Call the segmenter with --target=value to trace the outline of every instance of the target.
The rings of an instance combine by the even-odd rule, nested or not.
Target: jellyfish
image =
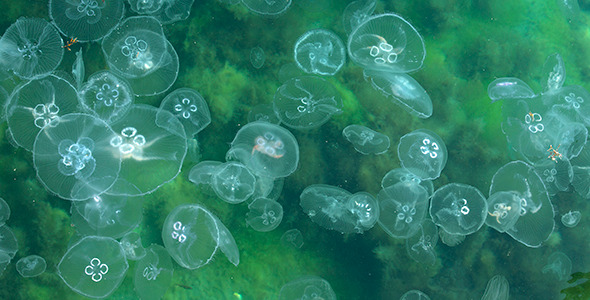
[[[238,160],[242,163],[256,175],[258,176],[274,178],[285,177],[291,174],[297,169],[299,160],[299,146],[294,136],[286,129],[280,126],[261,121],[256,121],[243,126],[237,133],[225,158]]]
[[[442,229],[438,230],[439,236],[442,242],[446,245],[450,247],[452,247],[456,246],[460,244],[464,241],[466,237],[465,235],[457,234],[453,234],[446,232],[444,229],[440,228]]]
[[[321,126],[329,120],[331,116],[342,112],[342,101],[340,95],[332,85],[327,81],[319,77],[311,76],[303,76],[288,80],[276,91],[273,103],[274,110],[281,122],[289,127],[297,129],[309,129]]]
[[[488,282],[484,293],[481,300],[509,300],[509,283],[505,277],[501,275],[494,275]]]
[[[359,25],[362,23],[372,15],[376,7],[376,0],[358,0],[350,3],[345,9],[343,13],[343,22],[344,28],[346,33],[349,34]]]
[[[261,232],[267,232],[275,229],[280,224],[283,217],[283,209],[281,205],[277,202],[266,198],[257,198],[248,205],[249,211],[246,215],[246,223],[255,230]]]
[[[161,123],[168,118],[159,118],[158,116],[161,116],[160,111],[166,111],[172,113],[182,124],[186,133],[187,138],[191,138],[211,123],[211,118],[208,106],[202,96],[195,90],[188,88],[180,88],[168,94],[162,101],[160,105],[156,121],[161,127],[166,125]]]
[[[371,83],[374,89],[378,91],[387,99],[391,98],[393,102],[401,107],[407,112],[414,116],[421,118],[427,118],[431,116],[433,111],[432,101],[422,86],[418,82],[408,75],[400,73],[387,72],[376,70],[365,70],[364,75]]]
[[[80,102],[83,110],[88,113],[96,116],[109,124],[113,123],[124,117],[130,109],[134,101],[135,97],[131,88],[126,80],[114,74],[113,72],[107,70],[97,72],[90,76],[88,80],[79,90]]]
[[[554,228],[554,210],[547,192],[542,180],[536,172],[533,167],[521,161],[512,161],[499,169],[494,175],[491,182],[489,194],[492,195],[498,192],[504,191],[513,192],[518,196],[520,203],[519,218],[512,228],[507,229],[506,232],[516,240],[529,247],[540,247],[544,241],[548,239]]]
[[[302,299],[313,299],[336,300],[336,296],[329,283],[325,280],[317,276],[304,276],[291,281],[282,286],[278,298],[279,300]]]
[[[498,78],[491,82],[488,86],[487,90],[488,96],[492,101],[492,103],[499,100],[513,99],[526,98],[531,98],[535,97],[535,93],[526,83],[521,80],[517,78],[511,77],[505,77],[501,78]]]
[[[40,275],[45,272],[46,266],[46,262],[44,258],[37,255],[29,255],[18,260],[16,264],[16,268],[20,275],[24,277],[35,277]]]
[[[75,88],[66,80],[56,75],[50,75],[46,77],[32,80],[16,87],[9,101],[6,112],[8,127],[15,143],[28,151],[32,151],[34,142],[37,135],[41,129],[48,125],[54,120],[59,120],[61,116],[78,111],[77,107],[78,103],[78,97]],[[52,124],[54,127],[57,123]]]
[[[121,159],[119,155],[114,155],[109,142],[114,137],[114,131],[103,121],[95,117],[84,114],[67,114],[54,121],[40,131],[33,146],[33,160],[38,178],[47,190],[64,199],[79,201],[89,199],[106,191],[111,188],[118,177],[121,166]]]
[[[513,227],[519,219],[521,210],[521,200],[517,193],[509,191],[502,191],[492,194],[487,200],[488,214],[484,223],[500,232],[505,232]]]
[[[406,239],[406,249],[409,256],[415,261],[422,264],[431,266],[435,264],[436,260],[436,252],[434,249],[438,240],[438,230],[436,225],[428,219],[425,219],[422,224],[418,225],[418,229],[413,235]]]
[[[190,14],[191,8],[195,0],[153,0],[153,2],[157,2],[161,2],[160,8],[153,12],[148,13],[146,12],[142,14],[148,14],[154,17],[163,24],[169,24],[173,23],[177,21],[184,20],[188,18]],[[146,3],[152,2],[151,0],[139,0]],[[158,4],[154,4],[157,6]]]
[[[213,219],[215,220],[217,228],[219,229],[219,237],[218,244],[221,251],[232,264],[237,267],[239,264],[240,259],[239,252],[236,242],[228,228],[216,217],[218,216],[213,215]]]
[[[260,0],[242,0],[242,3],[252,12],[264,16],[275,16],[284,13],[288,9],[292,2],[291,0],[274,1]]]
[[[542,179],[550,196],[554,195],[560,191],[565,191],[569,188],[572,181],[574,173],[570,160],[563,156],[559,159],[554,160],[545,158],[533,163],[534,168]]]
[[[575,227],[580,221],[581,217],[581,213],[578,211],[569,211],[569,212],[562,215],[561,217],[561,221],[564,226],[571,228]]]
[[[576,85],[572,85],[570,86],[566,86],[554,91],[550,94],[544,94],[541,98],[544,104],[551,107],[551,111],[563,118],[572,122],[582,123],[586,126],[590,126],[590,93],[583,87]]]
[[[486,199],[478,189],[469,185],[457,183],[450,183],[436,190],[432,196],[429,211],[431,217],[433,222],[450,234],[465,235],[471,234],[479,230],[484,223],[488,212]]]
[[[428,206],[428,200],[429,196],[426,190],[422,186],[408,182],[399,182],[381,190],[378,195],[380,214],[378,222],[382,229],[394,238],[407,238],[413,235],[417,231],[419,226],[424,220]]]
[[[264,65],[266,57],[264,51],[261,47],[257,46],[253,48],[252,48],[250,52],[250,61],[252,65],[255,69],[259,69]]]
[[[377,222],[380,216],[379,205],[376,199],[370,194],[366,192],[357,192],[350,197],[345,205],[346,207],[357,219],[356,223],[354,225],[354,232],[361,233],[372,228]]]
[[[135,268],[134,283],[135,290],[140,299],[161,299],[170,285],[172,278],[174,267],[168,253],[165,248],[159,245],[153,244],[146,249],[146,254],[142,259],[138,261]]]
[[[222,163],[218,161],[201,161],[196,165],[191,168],[189,172],[189,180],[197,186],[201,185],[208,186],[211,192],[210,194],[215,194],[210,186],[212,179],[213,174],[217,171]]]
[[[398,15],[389,13],[389,14],[374,15],[366,19],[351,31],[347,45],[349,56],[353,62],[368,70],[378,70],[397,73],[406,73],[415,71],[421,68],[426,54],[424,43],[422,38],[415,28],[405,20]]]
[[[273,107],[273,103],[266,103],[262,104],[259,104],[252,107],[248,114],[248,122],[263,121],[271,123],[277,125],[281,122],[275,113]]]
[[[381,182],[381,187],[384,189],[397,183],[400,182],[415,184],[422,186],[426,190],[429,198],[434,191],[433,184],[431,180],[423,180],[414,174],[410,172],[404,168],[395,168],[386,173]]]
[[[127,259],[135,261],[140,260],[146,255],[146,249],[142,246],[141,239],[140,235],[136,232],[130,232],[121,237],[120,243],[123,248],[125,255]]]
[[[57,267],[57,273],[66,284],[74,291],[84,296],[94,298],[103,298],[109,296],[121,283],[125,277],[126,272],[128,268],[128,263],[125,257],[124,251],[118,241],[108,237],[88,236],[83,238],[70,247],[62,258]]]
[[[438,178],[446,164],[447,158],[447,149],[442,139],[434,132],[424,129],[418,129],[407,134],[401,137],[398,146],[398,156],[403,167],[423,180],[429,180]]]
[[[6,225],[2,225],[4,226],[0,226],[0,237],[2,237],[0,240],[0,253],[8,255],[8,263],[15,256],[18,251],[18,243],[16,238],[14,234],[11,229]],[[6,261],[6,259],[2,257],[1,261]]]
[[[551,94],[556,92],[561,89],[565,81],[566,76],[565,67],[562,57],[557,53],[548,56],[543,66],[542,73],[541,85],[543,90],[543,94]]]
[[[122,158],[120,178],[112,189],[108,191],[109,194],[135,196],[151,193],[164,184],[174,179],[179,173],[187,151],[187,140],[181,122],[170,113],[162,111],[160,117],[165,127],[159,126],[156,121],[158,109],[152,106],[143,104],[132,106],[126,117],[112,124],[112,127],[116,134],[110,139],[109,143],[112,151],[119,154]],[[164,117],[169,119],[164,121]],[[148,172],[145,170],[153,170]]]
[[[304,243],[302,233],[297,229],[290,229],[285,232],[281,237],[281,242],[285,245],[292,247],[294,247],[298,249],[301,248]]]
[[[3,226],[8,219],[9,219],[11,212],[10,208],[6,201],[2,198],[0,198],[0,226]]]
[[[49,14],[56,26],[64,36],[69,37],[76,38],[80,41],[96,41],[101,39],[115,28],[124,16],[124,4],[123,0],[98,1],[99,0],[79,0],[75,1],[59,0],[49,0]]]
[[[430,298],[423,292],[419,290],[410,290],[402,295],[400,299],[401,300],[430,300]]]
[[[85,78],[85,68],[83,60],[82,49],[79,49],[76,53],[76,59],[73,64],[72,67],[72,74],[76,83],[76,87],[79,91],[81,89]]]
[[[342,134],[348,141],[352,143],[356,151],[360,153],[365,155],[372,154],[376,155],[385,153],[389,149],[390,143],[389,137],[364,126],[358,125],[349,125],[343,129]]]
[[[553,253],[549,256],[547,260],[547,264],[542,268],[542,274],[549,274],[552,278],[560,281],[565,281],[570,277],[572,267],[572,263],[570,259],[567,255],[562,252],[557,251]]]
[[[6,105],[8,101],[9,97],[8,93],[7,92],[4,88],[0,86],[0,123],[6,121]],[[271,110],[272,112],[272,108],[271,106]]]
[[[298,67],[307,73],[322,75],[333,75],[337,73],[344,64],[346,56],[345,51],[345,46],[339,37],[332,32],[324,29],[315,29],[307,32],[300,36],[295,45],[294,50],[294,55],[295,61]]]
[[[166,0],[129,0],[130,8],[132,11],[138,14],[143,15],[150,15],[156,13],[163,5],[165,1]]]
[[[12,71],[18,76],[25,79],[31,79],[46,75],[55,70],[61,62],[63,55],[63,42],[58,32],[53,25],[42,19],[21,17],[6,30],[4,34],[0,39],[0,61],[4,68]]]
[[[211,176],[211,180],[210,184],[216,194],[223,200],[229,203],[234,204],[240,203],[248,199],[252,194],[253,196],[255,190],[256,178],[248,168],[239,162],[231,161],[219,165]]]

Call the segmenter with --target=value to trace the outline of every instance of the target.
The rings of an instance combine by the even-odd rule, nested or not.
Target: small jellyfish
[[[16,268],[20,275],[24,277],[35,277],[40,275],[45,272],[46,266],[46,262],[44,258],[37,255],[29,255],[18,260],[16,264]]]
[[[430,300],[430,298],[424,292],[417,290],[410,290],[402,295],[400,299],[401,300]]]
[[[404,168],[396,168],[389,171],[382,179],[381,183],[381,187],[384,189],[397,183],[400,182],[415,184],[422,186],[427,192],[429,198],[434,191],[434,187],[431,180],[423,180],[414,174],[410,172]]]
[[[43,19],[33,18],[20,18],[8,28],[0,39],[0,63],[5,68],[12,71],[21,78],[30,79],[48,74],[57,68],[61,62],[63,55],[63,42],[58,32],[53,25]]]
[[[95,115],[109,124],[119,120],[125,116],[133,104],[135,97],[131,88],[126,80],[116,75],[112,71],[100,71],[91,75],[88,80],[80,89],[78,93],[80,97],[80,103],[85,112]]]
[[[262,121],[267,122],[274,124],[279,125],[281,121],[278,118],[273,109],[273,103],[265,103],[263,104],[259,104],[251,108],[248,114],[248,122]]]
[[[487,199],[488,213],[485,223],[489,226],[500,232],[505,232],[514,226],[520,217],[521,207],[521,200],[517,193],[509,191],[501,191],[493,194]]]
[[[398,146],[398,156],[403,167],[423,180],[429,180],[438,178],[446,164],[447,158],[447,149],[442,139],[434,132],[424,129],[418,129],[401,137]]]
[[[369,79],[374,89],[378,91],[387,99],[391,98],[393,102],[401,107],[407,112],[414,116],[421,118],[427,118],[431,116],[433,112],[433,106],[430,98],[423,87],[415,80],[407,74],[387,72],[377,70],[364,70],[365,79]]]
[[[57,273],[68,286],[76,292],[84,296],[94,298],[103,298],[109,296],[121,283],[125,277],[126,272],[128,268],[128,263],[125,257],[124,251],[119,242],[109,237],[87,236],[71,246],[62,258],[57,267]]]
[[[450,183],[436,190],[432,196],[430,206],[429,212],[433,222],[449,233],[460,235],[469,235],[479,230],[484,223],[488,212],[486,199],[478,189],[469,185],[457,183]]]
[[[0,226],[3,226],[8,219],[9,219],[11,212],[10,208],[7,202],[2,198],[0,198]]]
[[[129,0],[130,8],[133,12],[143,15],[148,15],[156,13],[163,5],[164,1],[166,0]]]
[[[170,285],[172,278],[174,267],[168,253],[165,248],[159,245],[153,244],[146,249],[146,254],[142,259],[138,261],[135,268],[134,283],[135,290],[140,298],[141,299],[161,299]]]
[[[424,43],[422,38],[415,28],[405,20],[398,15],[389,13],[389,14],[374,15],[366,19],[353,30],[349,36],[347,48],[351,60],[362,67],[369,70],[379,70],[397,73],[406,73],[421,69],[426,53]]]
[[[342,101],[338,92],[329,82],[322,78],[313,76],[303,76],[288,80],[276,91],[273,102],[274,111],[283,124],[289,127],[299,129],[309,129],[321,126],[329,120],[331,116],[342,112]]]
[[[62,33],[65,37],[74,37],[81,41],[95,41],[99,40],[109,33],[120,21],[123,17],[124,13],[124,4],[123,0],[112,0],[108,2],[104,1],[90,0],[69,1],[65,0],[49,0],[49,14],[56,26]]]
[[[544,104],[551,105],[551,111],[552,111],[569,121],[582,123],[586,126],[590,126],[590,94],[584,87],[577,85],[570,85],[561,88],[555,91],[550,95],[543,95],[542,99]]]
[[[188,88],[180,88],[168,94],[161,102],[156,121],[161,126],[165,126],[162,122],[169,119],[158,117],[161,116],[160,111],[166,111],[172,113],[182,124],[185,130],[187,138],[191,138],[211,123],[211,118],[208,106],[203,97],[195,90]]]
[[[429,196],[427,192],[422,186],[408,182],[399,182],[381,190],[378,195],[380,214],[378,224],[391,236],[395,238],[407,238],[415,234],[419,226],[424,220],[428,206],[428,202]]]
[[[302,234],[301,233],[298,229],[290,229],[285,232],[281,237],[281,242],[285,245],[292,247],[294,247],[298,249],[301,248],[304,243]]]
[[[376,155],[385,153],[389,149],[390,143],[389,137],[364,126],[358,125],[349,125],[343,129],[342,134],[348,141],[352,143],[354,147],[359,153],[367,155],[370,154],[374,154]]]
[[[572,263],[569,257],[565,254],[558,251],[553,253],[549,256],[547,260],[547,264],[542,268],[542,274],[549,274],[552,278],[560,281],[565,281],[570,277],[572,267]]]
[[[571,228],[575,227],[580,221],[581,217],[581,213],[578,211],[569,211],[569,212],[562,215],[561,217],[561,221],[564,226]]]
[[[355,232],[361,233],[372,228],[378,220],[380,215],[379,205],[376,199],[370,194],[366,192],[357,192],[350,197],[346,205],[348,210],[358,219],[356,223],[354,228]]]
[[[446,245],[450,247],[452,247],[456,246],[460,244],[464,241],[466,237],[465,235],[457,234],[452,234],[447,232],[443,229],[442,228],[437,232],[439,232],[439,236],[442,242]]]
[[[422,264],[430,266],[435,264],[437,256],[436,255],[435,247],[438,241],[438,230],[435,224],[428,219],[425,219],[423,223],[418,226],[418,229],[415,234],[406,239],[406,249],[409,256],[415,261]]]
[[[266,57],[264,51],[261,47],[257,46],[257,47],[252,48],[250,52],[250,61],[252,65],[255,69],[260,69],[264,65]]]
[[[317,276],[305,276],[289,282],[282,286],[278,298],[280,300],[303,299],[313,299],[336,300],[336,296],[329,283],[325,280]]]
[[[512,99],[527,98],[531,98],[535,97],[535,93],[526,83],[521,80],[517,78],[511,77],[505,77],[496,79],[489,84],[487,90],[488,96],[492,101],[492,103],[499,100]]]
[[[343,22],[344,28],[346,33],[349,34],[359,25],[371,16],[375,10],[377,1],[375,0],[358,0],[350,3],[345,9],[343,13]]]
[[[541,85],[543,90],[543,94],[551,94],[558,91],[563,85],[566,77],[565,66],[562,57],[557,53],[548,56],[543,66],[542,70],[542,74]]]
[[[0,226],[0,237],[2,237],[0,240],[0,252],[9,256],[7,261],[9,262],[15,255],[18,251],[18,243],[16,238],[12,230],[6,225],[2,225],[4,226]],[[6,258],[2,257],[1,260],[6,262]]]
[[[218,161],[201,161],[196,165],[191,168],[189,172],[189,180],[197,186],[202,185],[208,186],[211,188],[210,185],[212,181],[212,177],[215,172],[217,172],[218,168],[222,163]],[[210,195],[214,194],[213,190],[210,188]]]
[[[322,75],[333,75],[337,73],[344,64],[346,56],[345,51],[345,46],[339,37],[330,31],[322,29],[314,29],[303,34],[297,41],[294,48],[294,55],[295,61],[298,67],[307,73]]]
[[[275,16],[284,13],[288,9],[292,2],[291,0],[274,1],[262,0],[242,0],[242,3],[252,12],[264,16]]]
[[[72,74],[75,80],[76,84],[76,88],[79,90],[81,89],[85,78],[85,69],[82,52],[82,49],[79,49],[76,53],[76,59],[74,62],[72,66]]]
[[[136,261],[142,259],[146,254],[146,250],[141,243],[141,239],[140,235],[136,232],[130,232],[121,237],[120,243],[124,250],[127,259]]]
[[[484,293],[481,300],[509,300],[509,283],[505,277],[501,275],[494,275],[488,282]]]
[[[249,211],[246,215],[246,223],[254,229],[254,230],[262,232],[267,232],[272,230],[276,228],[280,224],[283,217],[283,209],[281,205],[277,202],[266,198],[257,198],[248,205]]]
[[[211,176],[211,182],[210,184],[214,191],[222,200],[232,204],[240,203],[248,199],[255,192],[256,178],[242,163],[231,161],[219,165]]]

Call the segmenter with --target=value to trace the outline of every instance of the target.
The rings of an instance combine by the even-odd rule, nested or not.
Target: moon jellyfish
[[[295,45],[294,50],[294,58],[298,67],[307,73],[322,75],[333,75],[337,73],[344,64],[346,58],[345,47],[340,38],[330,31],[322,29],[315,29],[307,32],[300,36]]]
[[[142,199],[138,197],[117,196],[105,194],[101,194],[93,197],[85,201],[78,201],[72,202],[71,216],[71,221],[81,235],[89,235],[106,236],[114,238],[120,238],[137,227],[142,219]]]
[[[68,286],[76,292],[84,296],[94,298],[103,298],[109,296],[121,283],[125,277],[125,274],[128,268],[128,263],[125,257],[123,249],[117,241],[108,237],[89,236],[82,239],[69,248],[57,266],[57,273]]]
[[[466,237],[465,235],[457,234],[452,234],[447,232],[443,229],[441,228],[438,232],[441,240],[444,244],[450,247],[452,247],[456,246],[460,244],[464,241]]]
[[[16,238],[13,232],[7,225],[2,225],[4,226],[0,226],[0,237],[2,237],[0,240],[0,252],[9,256],[7,262],[9,263],[10,261],[15,255],[18,251],[18,243]],[[5,257],[0,260],[6,261]]]
[[[120,21],[123,17],[124,11],[124,5],[123,0],[97,1],[99,0],[79,0],[75,1],[61,0],[49,0],[49,15],[63,35],[67,37],[74,37],[81,41],[95,41],[99,40],[109,33]]]
[[[313,299],[336,300],[336,296],[329,283],[325,280],[317,276],[305,276],[289,282],[282,286],[278,298],[280,300],[303,299]]]
[[[546,189],[541,179],[532,166],[520,161],[513,161],[500,168],[493,176],[490,188],[490,195],[502,191],[514,192],[519,197],[520,205],[519,216],[517,221],[512,228],[507,229],[506,232],[516,240],[529,247],[539,247],[544,241],[548,239],[554,228],[554,211]]]
[[[438,178],[447,161],[447,149],[442,139],[434,132],[424,129],[418,129],[401,137],[398,146],[398,156],[403,167],[423,180],[430,180]]]
[[[399,182],[414,184],[422,186],[426,190],[429,198],[434,191],[433,184],[431,180],[423,180],[418,177],[404,168],[395,168],[386,173],[381,182],[381,187],[384,189],[395,184]]]
[[[255,69],[259,69],[264,65],[266,57],[264,51],[261,47],[257,46],[257,47],[252,48],[250,52],[250,61],[252,65]]]
[[[9,219],[11,212],[10,208],[6,201],[4,199],[0,198],[0,226],[3,226],[8,219]]]
[[[88,113],[94,115],[110,124],[124,117],[131,107],[134,101],[135,97],[127,81],[111,72],[107,71],[100,71],[90,76],[87,82],[79,89],[80,103],[83,110]]]
[[[416,262],[426,265],[434,265],[436,261],[436,253],[435,249],[438,239],[438,230],[434,223],[428,219],[425,219],[422,224],[418,225],[418,230],[413,235],[406,239],[406,249],[409,256]]]
[[[304,243],[302,234],[301,233],[298,229],[290,229],[285,232],[281,237],[281,242],[285,245],[297,248],[297,249],[301,248]]]
[[[29,79],[48,74],[56,69],[61,62],[63,55],[63,42],[58,32],[53,25],[43,19],[33,18],[20,18],[8,28],[0,39],[0,61],[4,68],[11,70],[18,76],[22,78]]]
[[[174,268],[170,256],[164,247],[154,244],[146,249],[146,255],[137,263],[135,268],[134,283],[135,290],[141,300],[161,299],[170,285],[172,278]]]
[[[49,75],[49,76],[33,80],[17,86],[11,96],[6,111],[8,126],[15,143],[29,151],[33,151],[33,145],[36,137],[40,130],[51,123],[54,120],[59,120],[61,116],[78,111],[78,97],[75,88],[66,80],[55,75]]]
[[[262,232],[267,232],[275,229],[280,224],[283,217],[283,209],[281,205],[277,202],[266,198],[257,198],[248,205],[249,211],[246,215],[246,223],[254,229],[254,230]]]
[[[259,176],[275,178],[280,177],[285,177],[291,174],[297,169],[299,160],[299,146],[294,136],[286,129],[280,126],[261,121],[256,121],[243,126],[237,133],[226,156],[231,159],[236,159],[242,163],[256,175]]]
[[[9,97],[8,93],[7,92],[4,88],[0,86],[0,123],[4,122],[6,119],[6,107]],[[272,112],[272,107],[271,110]],[[274,110],[273,113],[274,115]]]
[[[571,228],[577,226],[580,221],[581,217],[581,213],[578,211],[569,211],[569,212],[562,215],[561,217],[561,221],[564,226]]]
[[[512,228],[516,223],[520,217],[521,205],[521,200],[517,193],[509,191],[502,191],[491,194],[487,201],[488,213],[485,221],[486,225],[491,227],[502,233]]]
[[[222,200],[232,204],[240,203],[248,199],[252,195],[254,194],[256,181],[256,177],[242,164],[238,162],[227,162],[219,165],[211,176],[211,180],[210,184],[214,191]]]
[[[231,233],[227,227],[213,214],[213,217],[219,230],[219,238],[218,242],[219,248],[224,254],[229,261],[235,266],[237,267],[239,263],[239,250],[235,241]]]
[[[590,126],[590,93],[583,87],[576,85],[571,85],[563,87],[549,95],[543,95],[542,98],[544,104],[551,106],[551,110],[560,116],[572,122],[582,123],[586,126]]]
[[[184,20],[188,18],[190,14],[191,8],[195,0],[162,0],[162,4],[159,10],[155,12],[150,14],[160,21],[163,24],[169,24],[173,23],[177,21]],[[142,0],[140,1],[146,1]]]
[[[134,12],[138,14],[144,15],[147,14],[149,15],[154,13],[159,10],[162,6],[164,2],[164,0],[128,0],[128,1],[130,5],[130,9]]]
[[[359,25],[362,23],[372,15],[376,7],[376,0],[358,0],[350,3],[345,9],[343,13],[343,25],[346,33],[349,34]]]
[[[421,291],[417,290],[410,290],[402,295],[400,299],[401,300],[430,300],[430,299],[426,294]]]
[[[93,116],[82,114],[67,114],[52,122],[49,126],[45,126],[38,134],[33,147],[33,160],[38,178],[47,190],[65,199],[81,201],[91,198],[106,191],[113,185],[119,174],[121,167],[121,158],[117,155],[113,155],[110,142],[114,135],[113,130],[103,121]]]
[[[407,238],[413,235],[418,229],[425,217],[428,206],[428,202],[429,196],[427,192],[422,186],[406,182],[400,182],[381,190],[378,195],[380,214],[378,223],[384,231],[394,238]]]
[[[364,75],[366,79],[370,78],[371,83],[374,89],[380,92],[386,98],[393,100],[393,102],[401,107],[407,112],[414,116],[421,118],[427,118],[431,116],[433,111],[432,101],[422,86],[418,82],[408,75],[404,74],[372,70],[365,70]]]
[[[572,263],[569,257],[565,254],[558,251],[553,253],[549,256],[547,260],[547,264],[542,268],[542,273],[547,274],[553,278],[559,281],[565,281],[570,277],[572,267]]]
[[[565,67],[562,57],[557,53],[548,56],[543,66],[542,73],[541,85],[543,90],[543,94],[551,94],[559,90],[563,85],[565,81],[566,76]]]
[[[531,98],[535,97],[535,93],[526,83],[521,80],[517,78],[511,77],[505,77],[501,78],[498,78],[491,82],[488,86],[487,92],[489,97],[492,101],[492,103],[499,100],[512,99],[527,98]]]
[[[348,141],[352,143],[355,149],[360,153],[365,155],[372,154],[376,155],[385,153],[389,149],[390,143],[389,137],[364,126],[358,125],[349,125],[343,129],[342,134]]]
[[[429,212],[433,222],[449,233],[461,235],[468,235],[479,230],[486,220],[487,212],[487,203],[485,198],[481,192],[476,188],[469,185],[457,183],[450,183],[436,190],[432,196],[430,206]]]
[[[278,15],[284,12],[288,9],[292,2],[291,0],[272,1],[264,0],[242,0],[242,2],[250,11],[263,16],[273,16]]]
[[[278,118],[273,109],[273,103],[265,103],[263,104],[259,104],[251,108],[248,114],[248,122],[262,121],[267,122],[274,124],[279,125],[281,121]]]
[[[494,275],[488,282],[484,293],[481,300],[509,300],[509,283],[505,277],[501,275]]]
[[[574,174],[572,166],[570,162],[566,157],[561,157],[563,158],[554,160],[545,158],[538,161],[533,164],[534,168],[542,179],[550,196],[554,195],[558,192],[568,190],[573,179]]]
[[[124,195],[135,196],[151,193],[167,182],[173,180],[179,173],[187,151],[187,142],[183,127],[179,120],[170,113],[162,111],[160,117],[165,127],[160,127],[156,122],[158,109],[148,105],[142,104],[132,106],[126,117],[112,124],[112,127],[116,134],[110,139],[109,144],[112,151],[120,154],[122,158],[120,178],[108,193],[115,195]],[[164,122],[164,118],[169,119]]]
[[[348,209],[358,220],[355,226],[355,231],[361,233],[374,227],[374,226],[378,221],[380,214],[379,209],[379,205],[376,199],[370,194],[366,192],[357,192],[350,197],[347,204]]]
[[[82,49],[79,49],[76,53],[76,59],[73,64],[72,67],[72,76],[73,76],[76,83],[76,87],[79,91],[81,89],[85,78],[85,68],[83,60]]]
[[[161,102],[156,119],[156,122],[163,127],[167,126],[163,123],[168,119],[166,114],[163,119],[160,111],[166,111],[172,113],[182,124],[186,133],[187,138],[191,138],[211,123],[211,118],[208,106],[202,96],[195,90],[188,88],[180,88],[168,94]]]
[[[140,235],[136,232],[130,232],[121,237],[120,243],[125,253],[125,255],[128,260],[132,260],[136,261],[142,259],[146,254],[146,250],[141,243],[141,239]]]
[[[16,268],[20,275],[24,277],[35,277],[40,275],[45,272],[46,267],[46,263],[45,259],[37,255],[29,255],[18,260],[16,264]]]
[[[426,54],[424,43],[422,38],[415,28],[405,20],[398,15],[390,13],[372,16],[368,18],[354,29],[349,36],[347,48],[351,60],[362,67],[369,70],[379,70],[396,73],[406,73],[415,71],[421,68]]]
[[[276,91],[273,102],[274,110],[280,120],[288,127],[299,129],[309,129],[321,126],[329,120],[331,116],[342,112],[342,101],[338,92],[329,82],[322,78],[313,76],[304,76],[291,79],[287,81]]]

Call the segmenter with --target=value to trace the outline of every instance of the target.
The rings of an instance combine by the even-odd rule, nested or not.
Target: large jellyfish
[[[49,0],[49,15],[63,35],[69,37],[76,38],[80,41],[95,41],[101,39],[111,31],[120,21],[123,17],[124,13],[124,4],[123,0],[111,0],[107,1],[95,0]]]
[[[303,34],[297,41],[295,45],[294,54],[295,61],[299,68],[308,73],[323,75],[333,75],[338,72],[345,62],[346,55],[344,45],[340,38],[330,31],[322,29],[314,29]]]

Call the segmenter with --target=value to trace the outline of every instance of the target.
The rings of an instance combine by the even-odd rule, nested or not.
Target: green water
[[[282,285],[302,275],[317,275],[329,281],[339,299],[397,299],[408,290],[419,289],[436,299],[480,299],[490,277],[499,274],[509,279],[511,299],[558,299],[565,284],[540,272],[551,252],[565,252],[574,263],[573,272],[590,271],[588,202],[573,192],[561,193],[552,198],[556,211],[557,229],[544,246],[534,250],[485,226],[456,247],[437,244],[437,263],[433,266],[425,266],[410,259],[406,252],[405,241],[392,239],[378,226],[362,235],[345,235],[324,229],[312,222],[299,207],[299,195],[306,186],[317,183],[336,185],[353,192],[366,191],[374,195],[379,192],[381,179],[386,172],[399,166],[396,150],[399,137],[413,130],[426,127],[442,137],[449,152],[448,162],[440,178],[434,181],[435,188],[451,182],[467,183],[487,194],[492,176],[498,168],[513,159],[500,127],[500,103],[491,104],[486,94],[487,84],[497,77],[519,77],[538,92],[543,62],[548,55],[558,51],[564,59],[567,73],[566,85],[577,84],[589,89],[590,3],[580,0],[581,14],[569,22],[554,1],[516,0],[398,0],[378,1],[376,13],[395,12],[407,19],[424,38],[427,53],[423,68],[411,75],[425,88],[433,101],[434,113],[428,120],[417,119],[382,97],[363,78],[362,69],[350,62],[330,80],[343,95],[345,111],[321,127],[307,131],[291,130],[299,142],[301,159],[298,170],[287,178],[279,201],[286,215],[278,229],[267,233],[253,231],[245,222],[246,204],[232,205],[198,191],[187,179],[187,172],[196,162],[185,162],[182,173],[172,182],[144,198],[144,217],[139,229],[144,245],[161,244],[161,230],[164,219],[173,208],[183,203],[200,203],[215,213],[232,232],[240,250],[241,262],[236,268],[220,254],[208,266],[192,271],[175,266],[173,281],[163,299],[237,299],[235,292],[245,299],[276,299]],[[241,5],[228,7],[215,0],[195,0],[189,19],[164,26],[164,32],[180,57],[180,73],[172,89],[189,87],[201,92],[210,107],[213,123],[198,135],[201,159],[222,161],[237,130],[247,122],[247,113],[254,105],[271,102],[280,83],[276,76],[282,65],[293,62],[293,46],[300,35],[310,29],[326,28],[347,40],[342,25],[342,12],[350,1],[294,0],[290,9],[278,18],[268,19],[250,13]],[[0,299],[84,299],[69,289],[56,274],[56,268],[75,230],[70,224],[69,202],[48,194],[36,179],[30,152],[12,147],[4,136],[6,123],[0,129],[0,195],[12,208],[12,216],[8,222],[19,242],[19,252],[0,278]],[[341,135],[342,128],[353,123],[367,126],[388,135],[393,142],[390,151],[380,156],[361,156]],[[0,33],[20,16],[48,18],[47,1],[21,1],[0,2]],[[69,72],[77,50],[83,47],[87,76],[106,67],[99,43],[73,45],[71,52],[66,52],[60,69]],[[47,260],[47,272],[37,278],[22,278],[13,267],[17,259],[31,254],[40,255]],[[130,261],[130,269],[124,282],[108,299],[134,299],[133,283],[134,263]],[[303,233],[304,245],[299,249],[280,244],[281,235],[294,227]],[[557,217],[570,210],[582,211],[582,220],[576,228],[564,230]],[[260,70],[254,69],[249,60],[251,48],[260,46],[266,52],[266,63]],[[157,106],[166,94],[135,100]],[[10,90],[17,82],[7,80],[0,84]]]

